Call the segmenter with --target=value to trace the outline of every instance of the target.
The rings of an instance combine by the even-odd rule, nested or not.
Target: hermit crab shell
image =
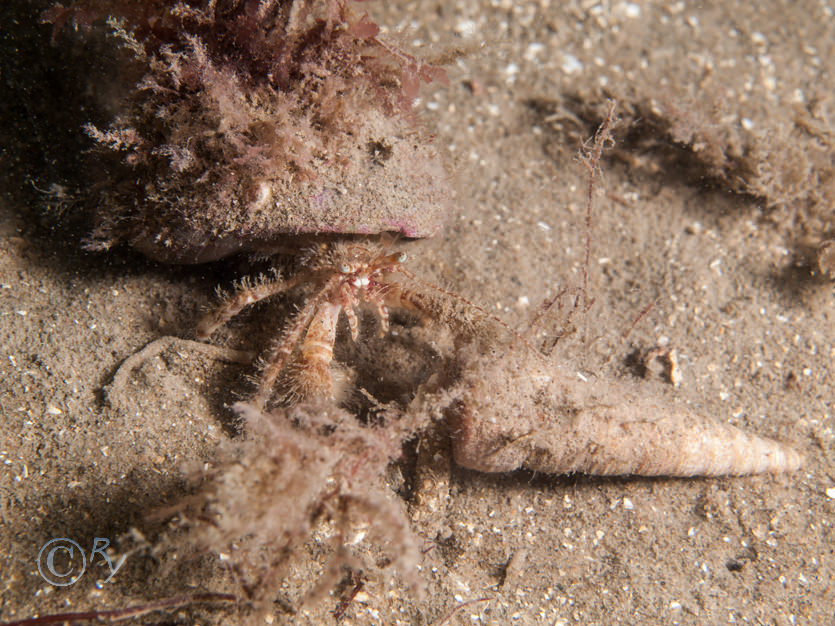
[[[797,451],[782,443],[742,431],[734,426],[704,418],[683,407],[674,408],[644,395],[638,395],[626,386],[598,380],[591,384],[522,350],[509,350],[502,355],[493,354],[473,360],[450,395],[456,399],[449,416],[454,436],[453,454],[458,465],[483,472],[509,472],[520,468],[554,474],[582,472],[594,475],[690,476],[713,476],[789,472],[799,469],[803,459]]]
[[[130,218],[130,230],[124,238],[136,249],[156,260],[177,263],[203,263],[243,251],[270,253],[286,247],[289,240],[300,235],[368,235],[389,232],[412,238],[432,237],[441,229],[450,210],[453,195],[447,174],[433,145],[400,117],[389,117],[371,109],[351,142],[341,147],[339,165],[326,160],[312,164],[312,176],[291,176],[285,170],[266,176],[224,183],[226,202],[219,202],[215,194],[208,196],[201,184],[177,186],[177,198],[148,203]]]

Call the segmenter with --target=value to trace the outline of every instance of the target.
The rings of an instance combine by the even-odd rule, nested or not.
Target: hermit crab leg
[[[353,341],[357,343],[359,336],[359,318],[352,302],[349,306],[345,306],[343,310],[344,310],[348,323],[351,336]]]
[[[343,305],[332,303],[324,303],[315,313],[302,340],[297,359],[291,366],[294,370],[290,380],[289,398],[298,401],[315,397],[335,399],[336,396],[330,366],[333,360],[333,352],[339,315]]]
[[[408,289],[394,283],[386,283],[391,289],[386,293],[385,304],[417,312],[430,319],[441,321],[462,336],[476,337],[485,333],[492,334],[497,325],[511,337],[520,342],[533,354],[540,355],[539,351],[524,337],[502,320],[493,315],[484,308],[446,289],[420,279],[411,272],[397,265],[392,271],[404,275],[421,289]]]
[[[387,307],[382,299],[375,301],[375,308],[379,319],[380,325],[379,336],[382,337],[388,333],[390,325],[389,320],[389,312]]]
[[[273,387],[278,376],[288,363],[302,334],[309,325],[314,315],[322,304],[330,298],[333,286],[337,281],[339,277],[334,277],[312,298],[305,305],[293,319],[287,329],[273,347],[264,360],[264,365],[256,393],[253,399],[253,405],[262,410],[273,394]]]
[[[248,286],[244,283],[239,291],[228,299],[219,307],[202,318],[197,327],[196,332],[197,338],[201,340],[208,339],[217,329],[239,313],[246,307],[262,300],[291,289],[298,285],[303,279],[310,279],[306,273],[288,280],[279,279]]]

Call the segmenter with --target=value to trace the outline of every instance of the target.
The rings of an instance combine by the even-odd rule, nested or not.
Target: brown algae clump
[[[57,5],[43,15],[58,30],[70,21],[86,29],[103,19],[137,66],[126,68],[126,75],[142,76],[121,104],[121,111],[106,128],[86,127],[96,144],[89,192],[96,225],[88,247],[101,250],[124,241],[159,261],[193,263],[215,260],[241,250],[271,252],[281,248],[285,237],[302,234],[372,234],[392,231],[410,237],[431,236],[441,227],[451,199],[447,176],[432,145],[417,127],[411,108],[421,82],[447,79],[442,69],[423,63],[380,38],[378,26],[365,14],[356,13],[348,0],[193,0],[188,2],[81,0],[67,7]]]

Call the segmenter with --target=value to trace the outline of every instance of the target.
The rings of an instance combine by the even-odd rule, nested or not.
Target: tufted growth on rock
[[[281,247],[284,238],[301,234],[372,234],[393,231],[412,238],[432,235],[441,227],[451,196],[446,174],[428,137],[421,132],[411,108],[421,82],[446,81],[445,72],[408,54],[380,37],[378,25],[347,0],[192,0],[187,2],[80,0],[67,7],[58,4],[42,16],[58,33],[69,21],[94,34],[93,25],[103,21],[132,59],[123,75],[140,77],[126,88],[119,112],[107,127],[86,126],[95,144],[88,194],[96,225],[87,247],[101,250],[124,241],[159,261],[192,263],[213,260],[243,249],[269,253]]]

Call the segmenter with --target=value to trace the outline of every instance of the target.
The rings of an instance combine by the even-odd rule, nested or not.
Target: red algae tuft
[[[241,251],[271,252],[286,247],[287,239],[296,235],[397,233],[410,237],[432,236],[441,228],[452,201],[448,177],[428,136],[422,134],[412,109],[421,82],[447,81],[444,71],[405,53],[380,37],[378,25],[347,0],[271,0],[255,3],[238,0],[133,3],[102,0],[80,0],[67,7],[58,4],[42,16],[57,32],[70,21],[89,33],[93,24],[103,20],[131,58],[125,75],[142,77],[128,90],[119,112],[105,129],[90,125],[85,129],[96,144],[88,198],[97,223],[87,246],[99,250],[124,242],[159,261],[185,263],[207,262]]]

